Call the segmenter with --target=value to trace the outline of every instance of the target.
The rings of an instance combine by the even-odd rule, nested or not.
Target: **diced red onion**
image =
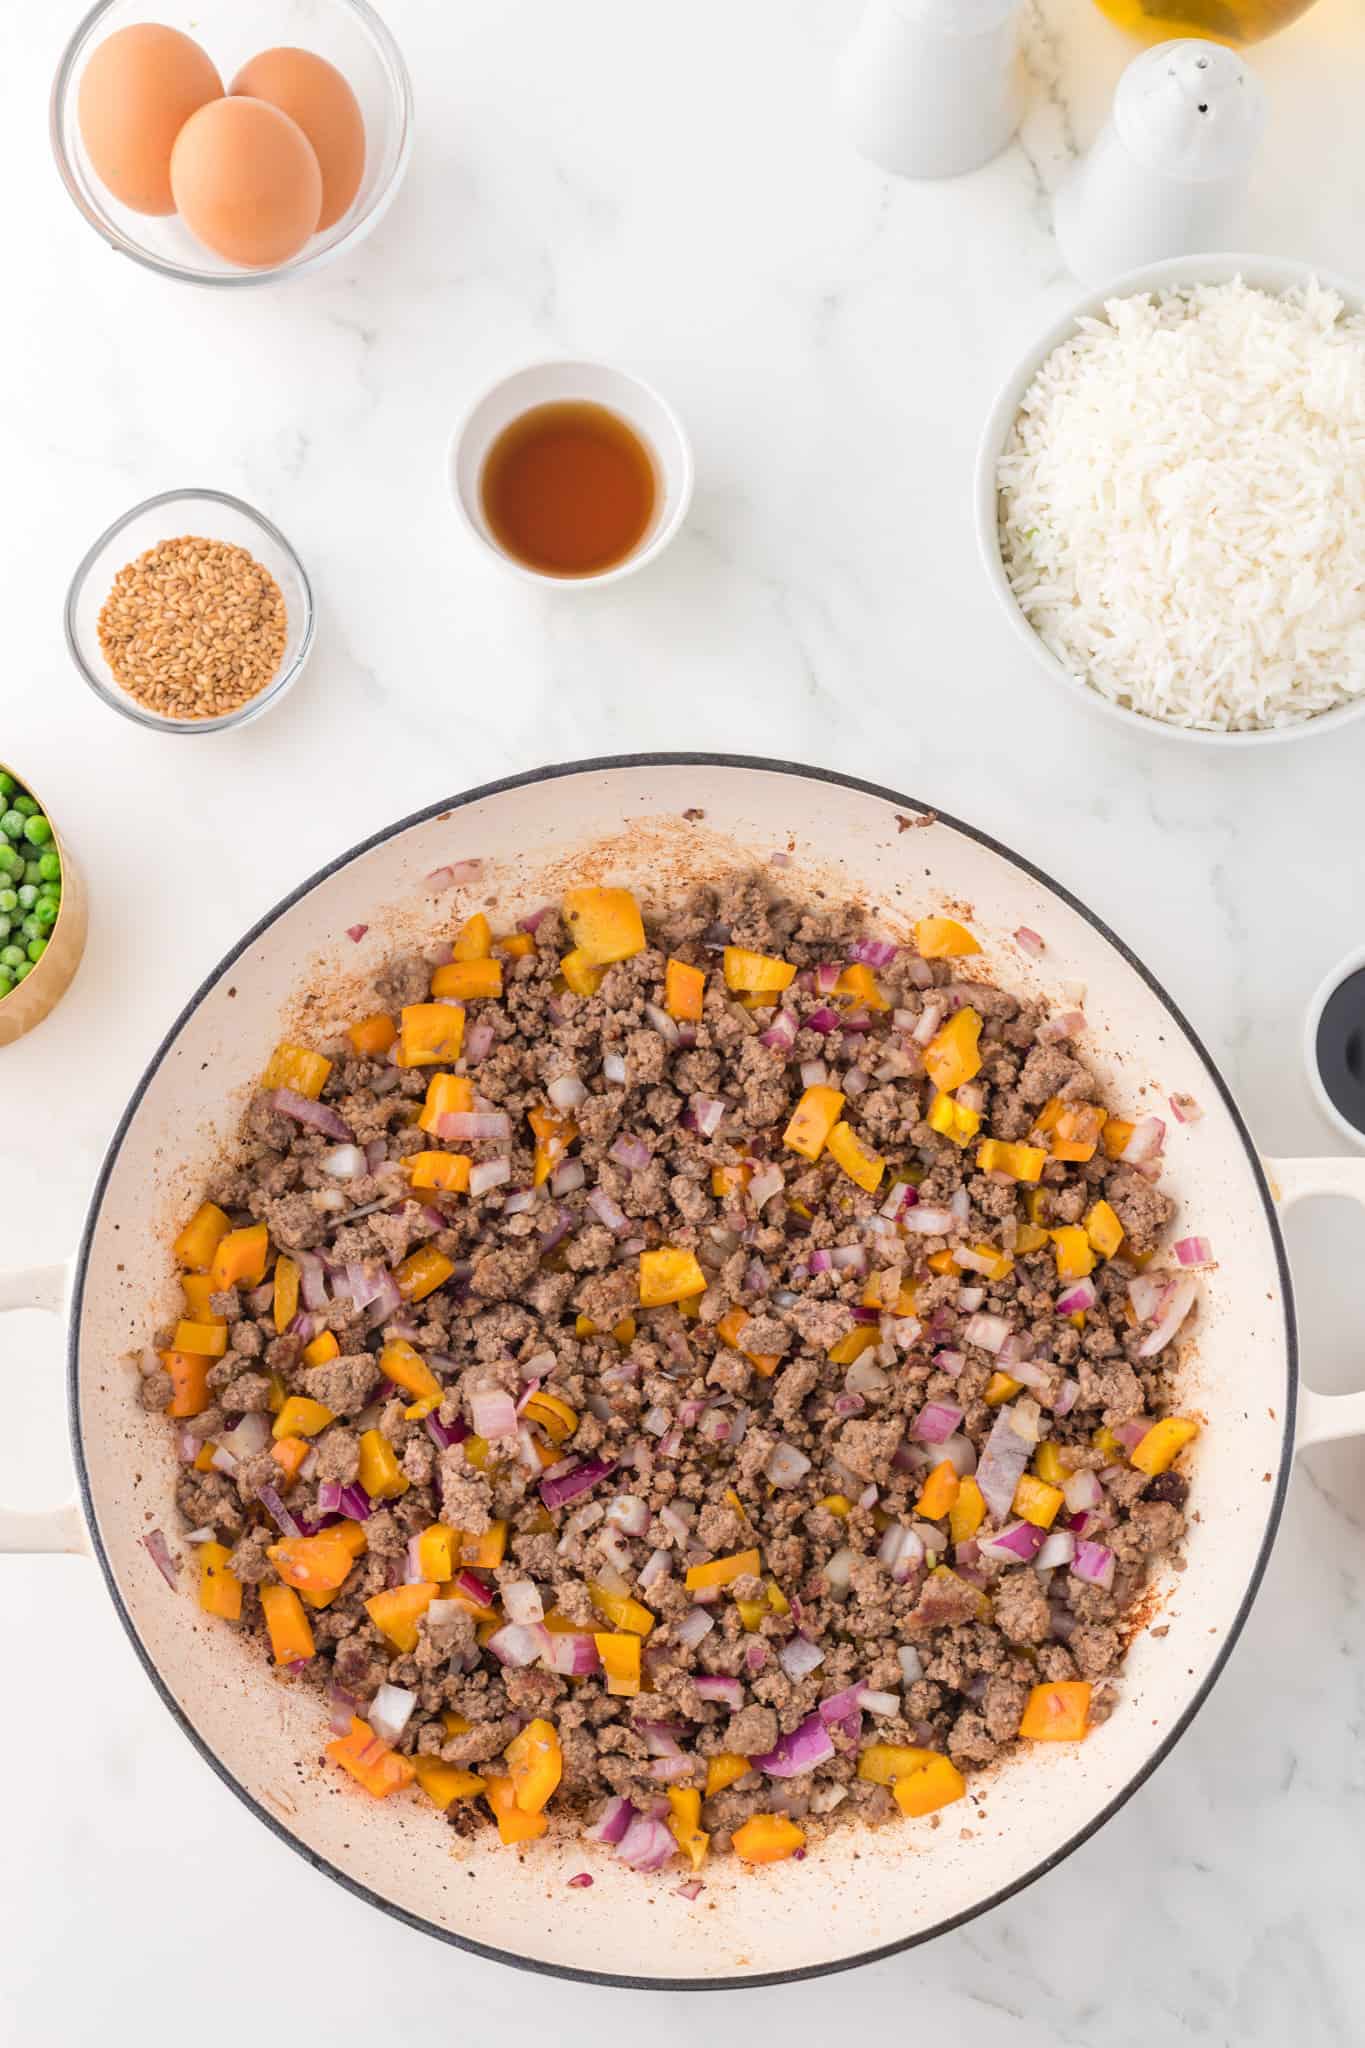
[[[904,1684],[908,1686],[920,1681],[924,1676],[921,1654],[915,1645],[900,1645],[897,1650],[897,1656],[901,1666]]]
[[[1063,1491],[1067,1507],[1073,1513],[1098,1507],[1102,1499],[1102,1489],[1095,1473],[1089,1470],[1082,1470],[1067,1476],[1063,1483]]]
[[[551,1173],[549,1184],[552,1196],[561,1197],[582,1187],[586,1179],[586,1170],[582,1160],[574,1157],[562,1161]]]
[[[841,1020],[837,1012],[827,1005],[820,1005],[805,1018],[805,1027],[824,1035],[839,1027]]]
[[[857,1698],[860,1709],[875,1716],[888,1717],[898,1715],[902,1706],[898,1695],[884,1691],[864,1688],[859,1691]]]
[[[1140,1165],[1159,1157],[1163,1151],[1165,1135],[1164,1120],[1150,1115],[1136,1124],[1119,1156],[1125,1164]]]
[[[534,1583],[528,1579],[504,1583],[501,1589],[503,1606],[511,1622],[522,1625],[532,1625],[544,1620],[544,1607],[542,1595]]]
[[[265,1099],[272,1110],[335,1139],[348,1142],[354,1142],[354,1133],[337,1112],[323,1103],[312,1100],[289,1088],[278,1088],[267,1094]]]
[[[1210,1264],[1213,1257],[1210,1240],[1201,1236],[1189,1236],[1176,1242],[1173,1248],[1175,1256],[1180,1264],[1187,1267]]]
[[[1029,927],[1019,927],[1013,934],[1015,941],[1023,952],[1033,957],[1040,957],[1045,949],[1045,944],[1041,936]]]
[[[649,1146],[640,1138],[622,1132],[614,1140],[609,1149],[609,1157],[617,1163],[631,1171],[642,1170],[650,1166],[652,1155]]]
[[[744,1688],[737,1678],[724,1676],[698,1675],[692,1680],[698,1696],[705,1701],[726,1706],[733,1712],[739,1712],[744,1704]]]
[[[214,1525],[206,1524],[188,1533],[182,1538],[185,1543],[192,1546],[215,1540],[216,1533]]]
[[[1160,1299],[1152,1329],[1138,1347],[1138,1358],[1154,1357],[1171,1342],[1193,1306],[1198,1292],[1198,1282],[1193,1276],[1184,1275],[1169,1285]]]
[[[818,993],[827,995],[834,992],[842,972],[842,964],[835,962],[825,962],[818,965],[814,971],[814,987]]]
[[[977,1537],[980,1554],[998,1563],[1007,1564],[1031,1561],[1036,1558],[1044,1540],[1045,1532],[1034,1524],[1024,1520],[1017,1520],[1009,1524],[995,1535]]]
[[[618,1235],[629,1227],[629,1219],[607,1192],[599,1186],[590,1190],[586,1197],[586,1204],[609,1230]]]
[[[959,1430],[963,1420],[963,1410],[954,1404],[937,1401],[926,1404],[912,1426],[910,1434],[921,1441],[934,1444],[945,1444]]]
[[[984,1499],[994,1518],[1001,1520],[1009,1514],[1018,1482],[1028,1464],[1031,1447],[1016,1430],[1008,1406],[1000,1410],[984,1450],[980,1455],[976,1477]]]
[[[954,1258],[959,1265],[976,1273],[988,1276],[993,1272],[999,1257],[998,1252],[979,1252],[968,1246],[964,1246],[955,1251]]]
[[[850,1273],[861,1274],[865,1272],[867,1267],[867,1253],[865,1247],[858,1245],[839,1245],[834,1248],[830,1254],[831,1263],[834,1269]]]
[[[900,1584],[906,1583],[914,1570],[924,1560],[924,1544],[914,1532],[903,1524],[892,1522],[883,1533],[878,1550],[879,1561],[889,1570],[894,1581]]]
[[[636,1816],[631,1822],[617,1849],[617,1856],[630,1867],[643,1872],[655,1872],[664,1866],[677,1851],[676,1841],[664,1821],[652,1817]]]
[[[782,1191],[785,1185],[781,1167],[770,1165],[754,1175],[749,1185],[748,1194],[755,1210],[760,1212],[771,1198]]]
[[[515,1190],[506,1197],[503,1207],[504,1215],[511,1216],[528,1211],[537,1204],[540,1198],[540,1190],[536,1187]]]
[[[549,1632],[542,1628],[508,1622],[488,1639],[487,1647],[502,1665],[526,1669],[542,1655]]]
[[[271,1440],[271,1425],[269,1416],[258,1412],[244,1414],[233,1429],[222,1434],[218,1440],[219,1447],[229,1452],[235,1459],[244,1462],[267,1448]]]
[[[965,1366],[965,1355],[954,1349],[942,1349],[935,1353],[933,1362],[936,1369],[943,1372],[952,1378],[958,1377]]]
[[[588,1872],[579,1872],[567,1881],[568,1888],[591,1888],[594,1883],[593,1877]]]
[[[1072,1009],[1045,1020],[1039,1027],[1035,1035],[1039,1043],[1055,1043],[1076,1038],[1087,1028],[1087,1021],[1083,1011]]]
[[[475,1434],[490,1441],[515,1435],[517,1430],[516,1405],[511,1395],[500,1388],[482,1388],[471,1394],[470,1403],[471,1420]]]
[[[677,1022],[663,1009],[652,1003],[645,1003],[644,1008],[644,1015],[651,1026],[665,1041],[672,1048],[679,1046],[679,1034]]]
[[[780,1009],[771,1026],[760,1035],[760,1042],[769,1049],[781,1052],[789,1051],[794,1042],[798,1027],[796,1015],[788,1009]]]
[[[382,1741],[393,1747],[399,1741],[417,1703],[416,1694],[404,1688],[385,1683],[378,1688],[366,1712],[366,1718],[375,1735]]]
[[[1074,1558],[1070,1568],[1073,1575],[1087,1583],[1096,1584],[1106,1591],[1112,1586],[1115,1563],[1114,1552],[1105,1546],[1080,1537],[1076,1542]]]
[[[783,1736],[772,1751],[751,1759],[753,1767],[772,1777],[789,1778],[803,1774],[830,1760],[836,1752],[821,1711],[809,1715],[792,1733]]]
[[[841,1599],[846,1594],[850,1584],[854,1553],[848,1546],[843,1546],[832,1554],[823,1567],[823,1575],[833,1594]]]
[[[715,1625],[714,1618],[701,1607],[694,1607],[674,1626],[673,1633],[677,1640],[688,1649],[694,1649]]]
[[[793,1446],[780,1440],[773,1448],[764,1467],[765,1475],[772,1485],[786,1489],[796,1486],[811,1468],[811,1460]]]
[[[1074,1283],[1057,1299],[1056,1313],[1066,1315],[1094,1308],[1098,1296],[1094,1281],[1088,1276]]]
[[[849,947],[849,959],[879,970],[885,967],[896,957],[899,947],[891,941],[874,939],[859,939]]]
[[[550,1509],[555,1509],[587,1492],[614,1469],[613,1460],[591,1457],[566,1474],[544,1478],[539,1486],[543,1504]]]
[[[992,1354],[999,1353],[1010,1333],[1010,1327],[1007,1321],[1002,1317],[987,1313],[976,1313],[967,1322],[963,1331],[964,1340]]]
[[[547,1091],[550,1101],[557,1110],[570,1112],[579,1107],[587,1098],[588,1090],[576,1074],[564,1073],[549,1082]]]
[[[1134,1276],[1128,1283],[1128,1295],[1138,1322],[1149,1322],[1154,1316],[1160,1302],[1170,1283],[1170,1277],[1165,1273],[1143,1273]]]
[[[487,1058],[494,1045],[495,1031],[491,1023],[481,1020],[470,1025],[466,1032],[463,1047],[463,1059],[467,1066],[477,1066]]]
[[[471,1195],[478,1197],[510,1179],[512,1170],[510,1158],[504,1157],[475,1164],[471,1170],[469,1185]]]
[[[724,1118],[726,1106],[721,1100],[701,1094],[693,1094],[689,1099],[689,1107],[683,1121],[705,1139],[715,1134]]]
[[[928,1045],[936,1034],[945,1016],[946,1005],[940,1001],[926,1002],[911,1035],[913,1044],[922,1047]]]
[[[1053,1413],[1060,1418],[1070,1414],[1079,1397],[1079,1383],[1076,1379],[1064,1378],[1052,1403]]]
[[[1169,1105],[1176,1120],[1183,1125],[1201,1121],[1203,1114],[1202,1108],[1193,1096],[1186,1094],[1173,1094],[1169,1099]]]
[[[857,1702],[861,1684],[855,1684],[821,1701],[817,1710],[819,1717],[828,1725],[856,1723],[859,1711]]]
[[[171,1588],[178,1591],[178,1565],[171,1555],[164,1533],[157,1527],[143,1534],[142,1541],[153,1562]]]
[[[1077,1538],[1068,1530],[1051,1530],[1040,1548],[1035,1562],[1039,1571],[1055,1569],[1071,1563],[1074,1558]]]
[[[824,1654],[818,1646],[802,1635],[796,1634],[778,1649],[778,1660],[784,1673],[794,1684],[824,1664]]]
[[[950,1463],[961,1479],[975,1473],[977,1462],[977,1452],[969,1437],[960,1433],[954,1433],[941,1443],[939,1450],[940,1458]]]
[[[336,1179],[351,1179],[364,1172],[366,1163],[364,1151],[355,1144],[342,1144],[323,1155],[319,1163],[323,1172]]]
[[[257,1499],[271,1516],[285,1537],[294,1538],[302,1534],[299,1524],[286,1508],[274,1486],[267,1484],[257,1489]]]
[[[607,1053],[603,1058],[602,1067],[604,1078],[613,1085],[624,1085],[627,1080],[627,1066],[624,1057],[617,1053]]]
[[[462,1419],[458,1419],[452,1424],[447,1424],[442,1421],[439,1415],[433,1412],[425,1417],[427,1431],[439,1448],[444,1449],[455,1443],[461,1442],[471,1433]]]
[[[1152,1426],[1151,1419],[1144,1417],[1126,1419],[1113,1426],[1113,1434],[1129,1453],[1135,1450]]]
[[[980,1309],[986,1297],[986,1290],[980,1286],[974,1285],[969,1287],[960,1285],[956,1304],[960,1312],[970,1314]]]
[[[828,1068],[824,1060],[812,1059],[801,1063],[799,1071],[803,1087],[825,1086],[829,1080]]]
[[[501,1139],[510,1139],[512,1134],[511,1119],[504,1111],[447,1111],[436,1118],[434,1135],[447,1142],[495,1141]]]
[[[620,1796],[609,1799],[597,1821],[583,1831],[587,1839],[608,1846],[615,1847],[623,1840],[634,1817],[634,1809],[628,1800]]]
[[[908,1233],[922,1235],[951,1235],[956,1220],[951,1210],[942,1206],[918,1204],[903,1211],[899,1219],[900,1227]]]

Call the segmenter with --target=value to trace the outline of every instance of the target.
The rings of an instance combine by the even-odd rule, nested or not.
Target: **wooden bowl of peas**
[[[82,878],[47,809],[23,777],[0,760],[0,1046],[14,1042],[38,1025],[54,1008],[74,978],[84,950],[87,930],[87,900]]]

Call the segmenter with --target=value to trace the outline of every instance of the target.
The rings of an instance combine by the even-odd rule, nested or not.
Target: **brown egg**
[[[195,41],[174,29],[156,24],[137,24],[115,32],[95,48],[83,72],[78,93],[78,122],[82,140],[97,176],[118,201],[145,215],[166,215],[175,212],[169,167],[176,136],[188,118],[205,104],[223,98],[223,86],[215,66]]]
[[[230,93],[250,95],[274,105],[292,118],[306,134],[318,157],[323,179],[323,203],[318,229],[327,229],[348,211],[359,189],[365,168],[365,131],[360,106],[348,82],[331,63],[310,51],[286,46],[264,51],[245,64],[231,83]]]
[[[316,153],[300,127],[277,108],[251,97],[235,96],[210,102],[188,120],[176,139],[171,160],[171,183],[176,205],[190,231],[213,252],[245,268],[263,268],[285,262],[297,253],[316,230],[322,203],[322,177]]]

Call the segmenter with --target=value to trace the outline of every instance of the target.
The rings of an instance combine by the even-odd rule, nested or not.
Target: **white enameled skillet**
[[[1365,1199],[1365,1160],[1263,1163],[1220,1074],[1163,989],[1097,917],[1027,862],[980,832],[887,790],[818,770],[756,760],[666,754],[555,767],[473,791],[386,828],[295,890],[236,946],[176,1020],[123,1115],[96,1184],[80,1246],[70,1264],[0,1279],[0,1307],[39,1305],[69,1317],[69,1404],[79,1501],[42,1515],[0,1514],[0,1549],[92,1551],[149,1678],[204,1758],[276,1835],[368,1902],[446,1940],[512,1963],[607,1983],[678,1988],[770,1983],[849,1966],[923,1940],[997,1903],[1083,1842],[1145,1779],[1189,1723],[1225,1662],[1259,1584],[1298,1444],[1365,1430],[1365,1395],[1326,1399],[1300,1387],[1292,1301],[1278,1208],[1311,1192]],[[1169,1127],[1167,1178],[1192,1228],[1210,1228],[1218,1260],[1186,1362],[1185,1405],[1206,1418],[1191,1469],[1201,1517],[1190,1527],[1187,1570],[1158,1584],[1164,1637],[1140,1634],[1124,1668],[1122,1705],[1082,1746],[1043,1746],[1020,1755],[992,1781],[985,1820],[837,1833],[814,1856],[753,1875],[717,1858],[697,1907],[679,1897],[677,1871],[644,1878],[564,1830],[522,1856],[481,1838],[465,1845],[416,1798],[373,1803],[320,1759],[324,1729],[316,1696],[278,1680],[254,1648],[200,1613],[190,1590],[172,1592],[141,1541],[154,1525],[176,1543],[173,1432],[135,1402],[136,1355],[175,1299],[168,1238],[190,1209],[270,1049],[312,993],[311,1028],[354,1011],[379,960],[398,945],[436,941],[477,904],[512,917],[578,879],[617,879],[655,901],[780,850],[791,855],[781,885],[865,898],[892,932],[929,908],[957,905],[984,941],[986,969],[1008,985],[1055,998],[1063,981],[1087,984],[1088,1051],[1111,1101],[1129,1114],[1162,1113],[1172,1092],[1196,1097],[1203,1121]],[[471,858],[484,862],[480,883],[433,894],[430,871]],[[1044,934],[1048,950],[1032,962],[1010,938],[1020,925]],[[568,1877],[587,1868],[594,1886],[569,1889]]]

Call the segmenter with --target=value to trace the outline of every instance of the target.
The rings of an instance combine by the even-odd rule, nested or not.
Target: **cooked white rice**
[[[999,463],[1001,545],[1006,572],[1024,614],[1063,666],[1117,704],[1174,724],[1219,732],[1295,724],[1365,693],[1365,321],[1319,285],[1277,296],[1238,282],[1111,301],[1047,359],[1025,396]]]

